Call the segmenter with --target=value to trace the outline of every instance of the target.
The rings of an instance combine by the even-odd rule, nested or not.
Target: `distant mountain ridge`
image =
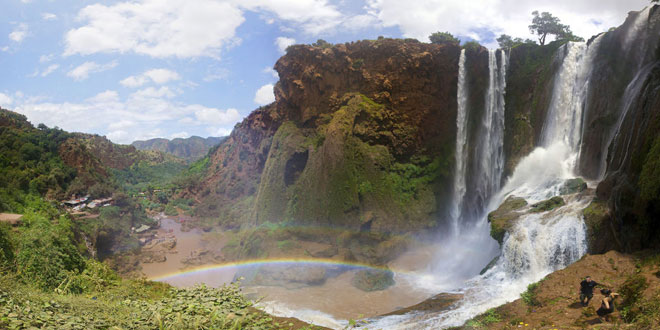
[[[203,157],[208,153],[209,149],[219,144],[227,138],[225,137],[210,137],[204,138],[197,136],[192,136],[188,138],[177,138],[170,140],[163,138],[156,138],[148,140],[142,140],[134,141],[131,145],[140,150],[154,150],[169,153],[189,161],[194,161]]]

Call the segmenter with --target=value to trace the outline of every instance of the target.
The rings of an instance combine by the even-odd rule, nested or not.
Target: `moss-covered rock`
[[[478,274],[482,275],[486,273],[489,270],[496,265],[500,257],[501,256],[498,256],[494,258],[480,271],[480,273]]]
[[[565,195],[577,193],[581,192],[587,189],[587,185],[585,181],[581,178],[572,178],[574,179],[569,179],[565,181],[564,186],[560,189],[560,193],[561,195]]]
[[[311,266],[269,265],[256,268],[250,268],[242,270],[235,275],[235,280],[242,278],[242,285],[249,285],[282,286],[290,289],[294,289],[309,286],[321,285],[326,282],[327,274],[327,268],[320,266]]]
[[[610,211],[605,202],[599,201],[592,201],[583,211],[583,216],[585,224],[587,228],[587,239],[590,253],[604,253],[610,250],[620,247],[612,229],[611,216]]]
[[[563,198],[558,196],[556,196],[546,200],[542,201],[531,205],[532,209],[531,208],[530,212],[535,213],[545,212],[553,210],[566,204]]]
[[[395,282],[393,278],[393,272],[388,269],[386,270],[362,270],[356,273],[352,281],[352,285],[360,290],[368,292],[384,290],[393,285]]]
[[[505,234],[513,225],[518,218],[523,214],[517,211],[527,206],[527,202],[522,198],[513,196],[509,196],[500,206],[498,209],[488,214],[488,220],[491,226],[491,236],[501,244],[502,244]]]

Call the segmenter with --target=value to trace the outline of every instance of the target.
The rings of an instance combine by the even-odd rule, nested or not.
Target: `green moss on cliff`
[[[490,235],[501,244],[507,231],[511,229],[516,219],[521,215],[516,211],[528,205],[527,202],[522,198],[511,196],[510,195],[498,209],[488,214],[488,221],[490,222],[491,228]]]
[[[647,155],[638,181],[640,188],[640,196],[647,200],[660,200],[660,136],[655,139],[655,140],[650,150]]]
[[[535,44],[522,44],[511,49],[510,54],[509,72],[507,78],[506,109],[505,120],[507,129],[505,133],[505,151],[507,162],[505,168],[505,173],[511,173],[521,158],[531,152],[542,129],[547,109],[551,100],[553,79],[556,69],[554,62],[556,52],[565,42],[553,42],[544,46],[539,46]]]
[[[564,199],[558,196],[556,196],[546,200],[533,204],[531,209],[530,212],[537,213],[549,211],[553,210],[564,205],[565,205],[565,203]]]
[[[446,178],[451,175],[452,147],[441,148],[444,157],[432,157],[422,154],[404,155],[411,152],[407,147],[413,143],[416,129],[398,118],[391,109],[359,94],[347,94],[342,99],[342,105],[335,111],[320,118],[315,129],[299,128],[292,122],[283,123],[276,133],[262,174],[254,210],[258,222],[266,221],[323,224],[351,228],[356,228],[365,225],[374,230],[397,230],[428,225],[429,216],[435,209],[435,198],[432,185],[441,177]]]

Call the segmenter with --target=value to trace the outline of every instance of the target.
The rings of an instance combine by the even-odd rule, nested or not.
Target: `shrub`
[[[430,40],[432,44],[454,43],[459,44],[460,40],[452,35],[450,32],[435,32],[429,36],[429,40]]]
[[[634,274],[629,276],[620,289],[620,293],[623,300],[620,305],[620,312],[625,321],[631,322],[635,319],[639,312],[639,308],[636,306],[638,302],[643,296],[644,291],[648,286],[648,284],[645,277],[639,274]]]
[[[13,245],[10,238],[10,230],[9,225],[0,222],[0,273],[5,269],[9,269],[13,268],[14,256],[13,249]]]
[[[70,219],[61,216],[58,224],[54,225],[43,217],[35,216],[27,228],[23,228],[18,238],[16,261],[17,273],[24,282],[31,283],[40,288],[46,290],[55,288],[63,282],[69,272],[81,272],[84,268],[85,264],[73,241]]]
[[[525,303],[529,306],[539,306],[541,305],[537,298],[537,294],[536,290],[538,289],[540,282],[536,282],[536,283],[529,284],[526,291],[522,293],[521,292],[521,297]]]

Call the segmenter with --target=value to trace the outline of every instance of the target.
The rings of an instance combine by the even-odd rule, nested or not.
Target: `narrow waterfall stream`
[[[458,82],[457,91],[457,131],[455,155],[455,164],[453,193],[450,213],[453,232],[456,236],[459,232],[459,224],[462,213],[463,201],[466,191],[466,178],[465,176],[467,164],[467,109],[468,89],[466,77],[466,50],[462,48],[459,60]]]

